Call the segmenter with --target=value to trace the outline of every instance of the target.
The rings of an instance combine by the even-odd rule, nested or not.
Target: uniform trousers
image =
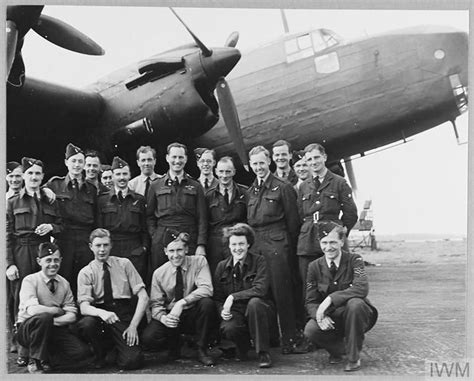
[[[370,306],[362,298],[352,298],[343,306],[337,308],[329,315],[335,323],[335,330],[322,331],[313,316],[307,323],[305,329],[305,336],[318,347],[326,349],[332,356],[340,356],[346,353],[349,361],[354,362],[358,361],[364,338],[364,333],[368,331],[373,325],[374,313]]]
[[[140,275],[143,281],[146,281],[147,271],[147,253],[143,251],[143,245],[141,237],[137,235],[137,236],[129,238],[122,238],[118,239],[114,237],[112,232],[112,247],[110,255],[129,259],[132,263]]]
[[[52,366],[65,365],[69,365],[73,366],[76,363],[89,357],[91,353],[88,345],[71,332],[69,326],[54,326],[53,321],[53,314],[42,313],[31,317],[19,324],[17,334],[17,341],[23,346],[29,349],[29,357],[39,360],[48,361]]]
[[[265,257],[267,265],[271,293],[276,306],[281,333],[283,345],[291,344],[296,337],[296,316],[294,298],[294,292],[295,286],[292,261],[290,257],[292,253],[289,242],[288,234],[283,226],[270,226],[268,227],[260,227],[254,228],[256,235],[252,251]]]
[[[61,234],[57,241],[57,242],[62,254],[62,259],[61,266],[58,273],[67,279],[70,284],[74,296],[77,296],[77,276],[80,270],[91,262],[94,258],[93,254],[89,247],[89,236],[91,231],[88,229],[73,229],[69,228]]]
[[[117,313],[116,314],[120,320],[112,324],[108,324],[98,317],[88,316],[84,316],[77,324],[80,335],[92,346],[96,359],[101,360],[105,358],[107,351],[115,348],[117,351],[116,364],[121,369],[137,369],[141,367],[144,360],[144,356],[141,347],[138,345],[128,346],[125,339],[122,337],[123,333],[128,327],[135,311],[134,303],[129,299],[116,300],[111,304],[99,304],[94,307]]]
[[[263,351],[268,352],[270,345],[270,324],[275,318],[275,313],[272,304],[260,298],[254,297],[249,300],[248,303],[241,303],[235,302],[231,308],[232,318],[229,320],[222,320],[220,326],[220,331],[223,338],[233,341],[241,353],[246,353],[250,347],[250,338],[254,341],[256,353]]]
[[[167,348],[171,350],[179,350],[179,336],[181,333],[196,334],[196,342],[199,347],[205,347],[209,344],[212,331],[217,324],[217,314],[214,302],[211,298],[206,297],[199,299],[193,307],[182,311],[178,327],[174,328],[167,327],[158,320],[152,319],[143,332],[141,339],[145,349],[159,351]]]

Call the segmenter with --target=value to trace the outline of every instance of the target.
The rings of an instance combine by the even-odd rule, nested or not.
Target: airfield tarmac
[[[361,355],[362,368],[353,374],[358,376],[365,375],[428,376],[429,362],[439,363],[466,360],[466,279],[467,245],[465,241],[406,242],[379,242],[379,251],[373,252],[367,249],[355,249],[363,256],[365,261],[378,266],[366,266],[370,284],[369,298],[379,311],[379,319],[375,326],[367,335]],[[304,376],[345,374],[343,365],[328,365],[327,354],[323,349],[301,355],[280,355],[280,348],[272,348],[273,368],[258,370],[255,353],[251,353],[249,362],[237,362],[233,360],[218,359],[218,365],[212,368],[204,367],[194,359],[195,352],[187,348],[183,352],[184,359],[165,364],[166,352],[147,353],[145,367],[140,370],[123,372],[112,366],[99,370],[84,370],[80,372],[107,374],[175,374],[218,375],[294,375]],[[15,366],[15,355],[7,353],[8,362],[6,370],[10,373],[27,373],[26,369]],[[212,355],[219,355],[217,349]]]

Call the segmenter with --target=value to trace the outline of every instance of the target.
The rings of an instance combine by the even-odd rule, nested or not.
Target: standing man
[[[109,189],[112,189],[113,187],[112,175],[111,166],[109,165],[101,165],[101,174],[100,179],[101,183]]]
[[[308,270],[306,302],[307,311],[310,318],[305,328],[305,336],[318,347],[326,349],[329,353],[329,364],[336,364],[342,362],[342,356],[346,353],[348,361],[344,371],[357,371],[360,367],[360,352],[362,348],[365,333],[373,327],[377,319],[378,313],[367,298],[369,286],[362,257],[343,250],[345,236],[343,227],[331,221],[323,221],[318,226],[318,235],[324,256],[317,259],[310,264]]]
[[[140,146],[136,152],[137,164],[140,170],[140,175],[136,177],[129,181],[129,188],[133,191],[143,196],[147,199],[148,191],[152,183],[162,176],[155,173],[154,168],[156,164],[156,150],[148,146]]]
[[[269,167],[271,162],[269,152],[262,146],[255,146],[249,153],[250,165],[257,177],[248,192],[247,220],[249,225],[255,230],[256,239],[253,251],[257,254],[263,255],[267,262],[270,280],[270,288],[276,305],[281,331],[282,354],[294,353],[297,333],[296,328],[296,309],[301,307],[295,304],[294,294],[297,283],[294,259],[295,254],[294,250],[299,230],[300,221],[296,204],[296,193],[293,187],[289,182],[280,179],[271,174]]]
[[[300,185],[306,180],[307,180],[310,175],[310,170],[307,162],[305,156],[304,150],[300,151],[293,151],[293,168],[298,178],[298,180],[294,186],[296,191],[298,192]]]
[[[86,180],[91,183],[95,186],[99,195],[103,194],[108,192],[108,188],[102,184],[99,178],[101,167],[101,163],[98,152],[94,150],[87,150],[85,154],[85,168],[84,166]]]
[[[58,247],[54,243],[46,242],[39,245],[36,259],[41,270],[25,277],[21,286],[19,311],[17,326],[17,336],[18,342],[29,350],[30,357],[28,367],[29,373],[41,373],[49,371],[58,365],[69,368],[76,367],[80,361],[88,358],[91,354],[89,347],[69,330],[69,325],[76,322],[77,310],[69,282],[58,274],[61,262],[61,255]]]
[[[60,272],[70,283],[74,294],[76,293],[76,283],[77,275],[80,269],[88,264],[93,258],[88,243],[88,238],[91,231],[95,226],[95,222],[97,203],[97,188],[91,183],[85,180],[83,173],[85,162],[85,156],[82,150],[70,143],[66,149],[65,160],[65,164],[68,169],[68,174],[63,177],[56,176],[51,178],[46,185],[49,188],[56,194],[59,209],[65,225],[64,230],[58,238],[57,242],[63,256]]]
[[[7,203],[6,239],[7,243],[7,266],[6,275],[8,279],[13,302],[12,308],[13,322],[17,320],[19,301],[19,293],[22,281],[26,276],[39,270],[37,261],[38,247],[41,243],[50,241],[51,235],[58,235],[63,229],[63,224],[57,202],[50,203],[40,186],[44,176],[43,163],[39,160],[28,158],[22,158],[22,165],[23,179],[25,186],[17,195],[10,198]],[[21,366],[27,366],[27,351],[19,347],[17,364]]]
[[[247,224],[239,223],[225,230],[225,234],[232,257],[219,262],[214,278],[214,297],[222,320],[220,326],[222,336],[231,340],[236,344],[237,359],[244,360],[250,347],[250,339],[254,340],[255,350],[259,359],[259,368],[269,368],[272,363],[269,352],[270,344],[270,322],[275,319],[273,308],[267,297],[268,288],[269,284],[265,258],[260,255],[253,254],[249,250],[254,243],[255,237],[253,230]]]
[[[214,302],[211,298],[213,293],[213,289],[211,277],[206,259],[202,256],[187,256],[189,238],[189,234],[168,229],[164,238],[165,252],[170,260],[153,272],[151,292],[151,320],[143,333],[142,340],[146,348],[157,350],[167,346],[169,350],[169,361],[180,357],[180,343],[179,336],[181,332],[189,333],[193,332],[197,334],[198,360],[206,366],[214,365],[214,360],[207,354],[207,347],[210,341],[210,334],[217,321],[217,316]]]
[[[112,244],[111,255],[119,257],[128,258],[134,265],[143,280],[145,280],[147,268],[147,254],[149,247],[149,240],[146,226],[145,213],[145,201],[144,197],[134,192],[128,188],[128,183],[130,179],[130,171],[128,163],[118,157],[114,157],[112,167],[114,188],[107,193],[99,197],[98,202],[98,208],[97,225],[110,231],[112,240]]]
[[[20,163],[13,161],[7,163],[6,174],[6,180],[8,188],[6,195],[6,199],[8,202],[8,199],[19,193],[22,187],[23,183],[23,177],[22,179],[23,172]]]
[[[143,362],[143,354],[139,342],[138,328],[144,316],[149,299],[142,280],[130,261],[126,258],[110,256],[111,246],[110,233],[105,229],[97,228],[90,235],[90,248],[94,255],[94,260],[81,270],[78,276],[78,301],[81,313],[84,317],[78,322],[79,332],[92,347],[96,357],[96,368],[105,366],[106,351],[113,348],[117,351],[116,364],[121,369],[137,369],[141,367]],[[130,301],[133,295],[139,297],[136,306]]]
[[[155,270],[167,261],[167,257],[164,252],[163,238],[167,229],[172,229],[186,232],[190,235],[189,248],[189,255],[206,255],[205,246],[207,242],[207,209],[203,190],[199,183],[184,172],[184,167],[187,161],[187,148],[181,143],[171,143],[167,148],[166,160],[169,166],[167,174],[157,180],[151,185],[147,201],[147,222],[148,230],[152,240],[151,257],[151,271]]]
[[[200,175],[198,180],[204,189],[205,193],[209,189],[216,186],[218,182],[213,173],[216,162],[215,151],[211,149],[203,148],[196,148],[194,151],[196,158],[197,165],[200,171]]]
[[[306,283],[307,268],[310,262],[323,255],[317,236],[317,225],[319,221],[334,221],[344,226],[347,230],[347,236],[357,220],[357,208],[352,197],[352,191],[345,179],[329,171],[325,165],[327,157],[324,147],[319,144],[315,143],[308,145],[305,149],[305,157],[312,171],[312,177],[301,184],[298,193],[298,206],[303,222],[299,236],[297,251],[300,275],[305,285]]]
[[[293,185],[295,185],[298,179],[294,171],[290,166],[291,150],[291,146],[287,141],[283,140],[279,140],[273,144],[272,149],[272,158],[276,165],[276,170],[273,175],[281,179],[285,180],[289,182]]]
[[[232,180],[235,174],[235,167],[231,157],[226,156],[220,159],[215,170],[218,180],[218,184],[214,187],[210,188],[205,194],[208,211],[208,222],[209,232],[207,245],[206,249],[207,253],[207,258],[210,268],[212,276],[213,275],[217,265],[220,261],[230,256],[229,249],[223,234],[223,229],[233,225],[238,222],[245,222],[247,215],[247,202],[246,187],[236,183]]]

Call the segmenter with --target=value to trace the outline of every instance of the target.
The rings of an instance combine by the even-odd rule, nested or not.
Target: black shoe
[[[270,368],[272,365],[272,361],[269,353],[264,351],[260,351],[258,355],[259,359],[259,367],[262,368]]]
[[[341,356],[335,355],[330,355],[329,358],[329,364],[338,364],[342,363],[343,359]]]
[[[199,346],[197,351],[198,353],[198,360],[203,364],[206,366],[212,366],[215,364],[214,361],[211,356],[209,356],[205,348]]]
[[[18,356],[16,362],[19,367],[26,367],[28,365],[29,361],[28,362],[28,357],[19,355],[21,356]]]
[[[52,371],[53,368],[52,367],[50,364],[42,360],[40,361],[40,365],[43,371],[47,373]]]
[[[347,363],[345,368],[344,371],[348,372],[355,371],[359,370],[361,366],[361,364],[360,359],[355,362],[350,362],[350,361]]]
[[[44,373],[39,360],[34,359],[30,358],[27,365],[28,372],[32,374],[40,374]]]

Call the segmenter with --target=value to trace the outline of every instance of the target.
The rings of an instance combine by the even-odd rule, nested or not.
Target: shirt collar
[[[116,187],[114,187],[115,194],[118,196],[118,195],[121,190],[123,197],[125,197],[129,194],[128,189],[128,187],[123,190]]]
[[[42,270],[40,270],[39,273],[42,280],[44,282],[47,284],[50,280],[50,279],[54,279],[54,280],[58,281],[57,277],[57,273],[54,277],[49,278],[46,276]]]
[[[149,177],[151,181],[155,180],[158,176],[154,171],[150,176],[147,176],[143,174],[140,174],[140,178],[142,182],[146,182],[147,178]]]
[[[336,258],[331,260],[329,259],[325,256],[326,262],[328,266],[330,269],[331,261],[335,261],[334,262],[337,268],[339,268],[342,256],[342,251],[341,254]]]
[[[325,167],[324,172],[320,177],[318,174],[313,173],[313,179],[317,177],[319,178],[320,182],[322,182],[326,176],[328,172],[328,169],[326,168]]]
[[[189,267],[189,263],[190,259],[188,256],[185,256],[184,260],[180,267],[181,267],[182,270],[187,271],[188,267]],[[176,267],[170,263],[170,265],[172,269],[172,273],[176,273],[177,269],[177,267]]]
[[[180,183],[186,178],[186,174],[183,170],[182,174],[177,176]],[[173,177],[171,176],[169,170],[167,173],[168,179],[172,179],[170,180],[174,181],[176,176]]]
[[[234,183],[232,182],[230,182],[229,186],[227,188],[225,187],[220,183],[219,182],[219,186],[217,188],[220,193],[223,194],[225,193],[225,189],[229,189],[227,190],[230,192],[232,192],[234,189]]]
[[[199,181],[202,183],[204,183],[206,179],[208,180],[209,184],[209,186],[212,182],[214,178],[214,177],[212,174],[212,173],[207,176],[201,174],[199,178]]]

